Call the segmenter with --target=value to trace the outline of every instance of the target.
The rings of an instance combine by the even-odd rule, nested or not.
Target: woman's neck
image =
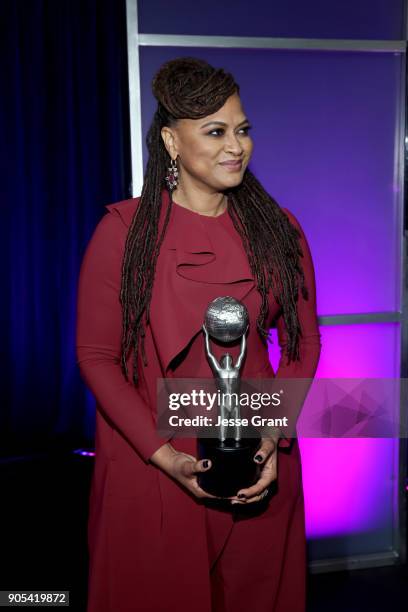
[[[179,205],[198,213],[202,215],[213,216],[215,217],[221,215],[225,210],[227,206],[227,197],[222,193],[206,194],[190,191],[188,193],[179,186],[175,190],[172,195],[172,199]]]

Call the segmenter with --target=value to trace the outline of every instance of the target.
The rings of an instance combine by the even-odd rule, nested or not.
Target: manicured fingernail
[[[236,496],[241,499],[243,498],[246,498],[245,494],[241,493]]]
[[[208,466],[208,460],[204,460],[203,463],[204,468],[207,468]]]
[[[259,454],[255,456],[255,460],[259,462],[262,461],[263,458],[262,455]]]

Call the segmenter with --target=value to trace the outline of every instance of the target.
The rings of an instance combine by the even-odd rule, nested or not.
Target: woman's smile
[[[228,160],[230,161],[221,162],[220,165],[224,167],[228,172],[240,171],[242,167],[242,160]]]

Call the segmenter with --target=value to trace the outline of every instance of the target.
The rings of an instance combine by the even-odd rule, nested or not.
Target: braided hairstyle
[[[139,204],[128,231],[123,262],[120,297],[123,313],[121,365],[124,376],[128,381],[127,358],[129,351],[133,346],[133,384],[138,385],[138,353],[140,338],[143,363],[147,365],[144,343],[145,329],[149,322],[149,309],[157,259],[170,217],[172,204],[172,198],[159,236],[159,222],[164,182],[170,160],[161,136],[162,126],[173,126],[182,118],[198,119],[214,113],[222,107],[230,96],[239,92],[239,86],[230,74],[221,69],[216,69],[203,60],[189,57],[181,57],[163,64],[152,81],[152,89],[158,105],[146,139],[149,155]],[[262,300],[256,324],[258,332],[264,344],[269,340],[269,331],[265,327],[268,321],[268,292],[270,287],[281,310],[287,331],[286,354],[289,360],[300,360],[299,339],[301,333],[296,306],[300,286],[303,297],[308,298],[303,271],[298,258],[303,255],[298,242],[300,234],[291,224],[277,203],[264,189],[247,167],[242,182],[237,186],[225,191],[228,199],[228,212],[237,231],[240,235]]]

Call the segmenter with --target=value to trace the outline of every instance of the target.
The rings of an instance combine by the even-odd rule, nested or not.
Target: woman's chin
[[[229,189],[237,186],[241,183],[243,179],[243,175],[239,174],[235,175],[237,176],[232,176],[228,179],[223,178],[221,190]]]

